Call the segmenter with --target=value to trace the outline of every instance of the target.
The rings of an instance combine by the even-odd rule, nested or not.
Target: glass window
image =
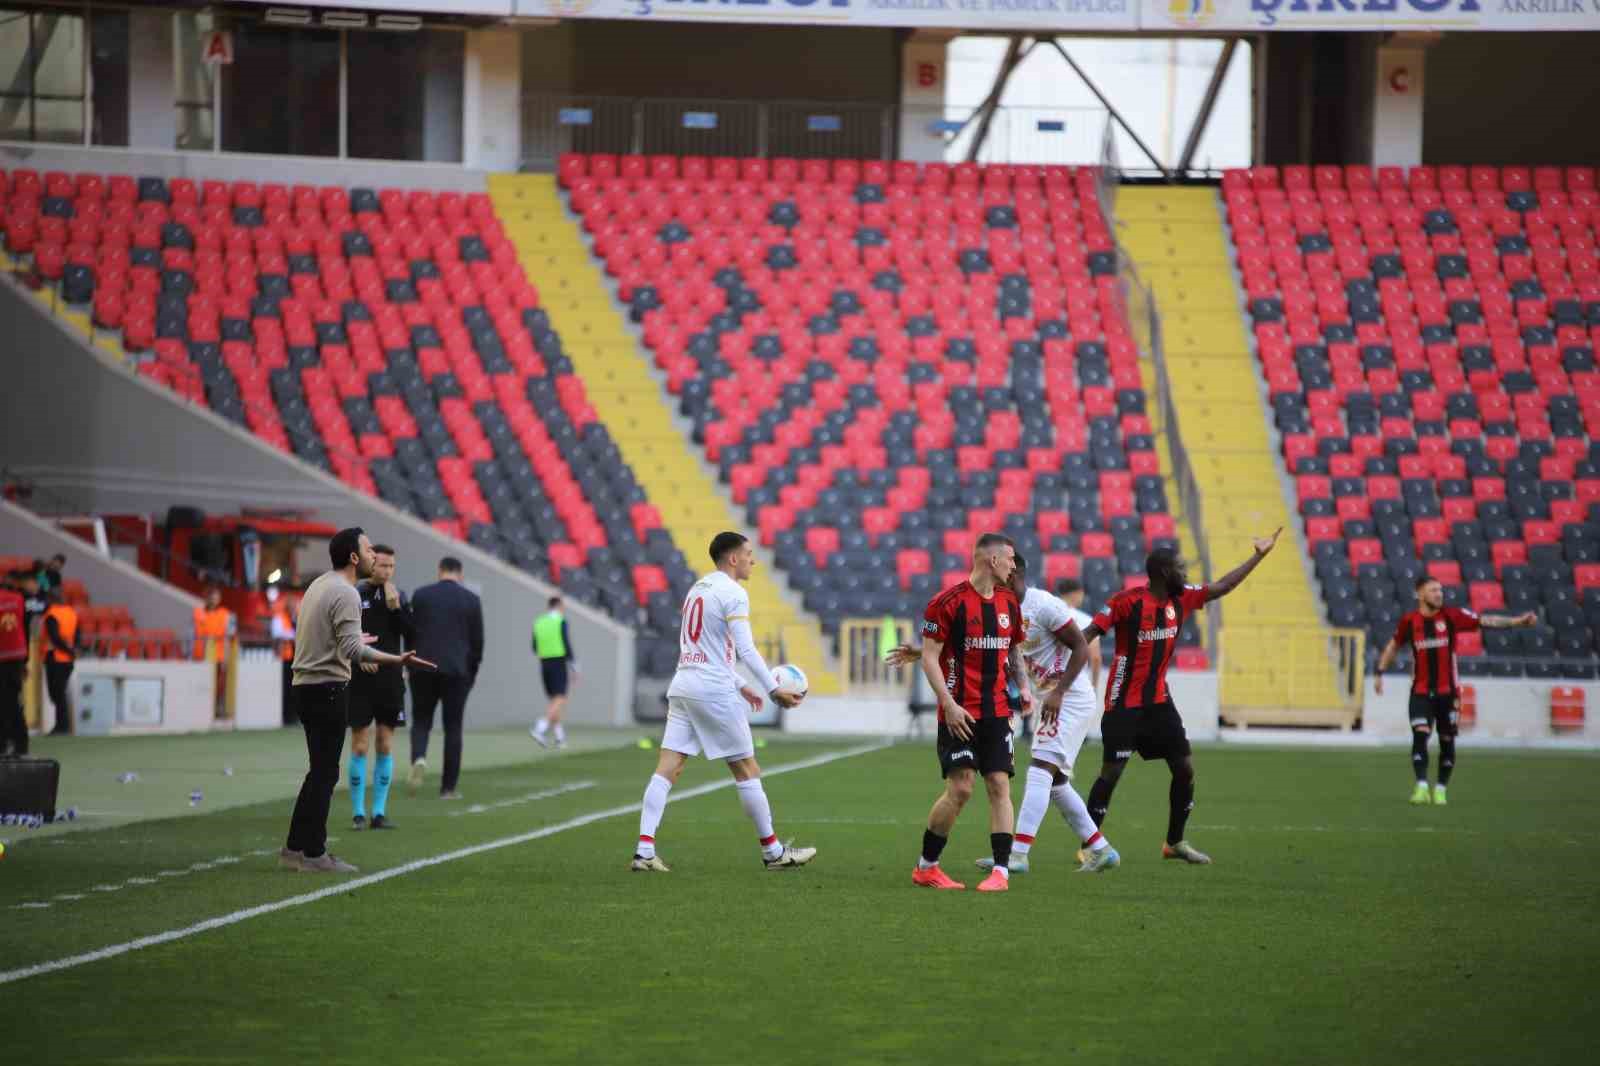
[[[83,120],[85,43],[83,18],[71,15],[0,10],[0,137],[11,139],[79,143],[83,140]]]
[[[174,84],[176,115],[176,148],[184,150],[210,150],[214,148],[213,83],[215,68],[204,63],[202,56],[202,37],[216,26],[211,13],[185,13],[174,14]]]
[[[348,153],[351,157],[419,161],[459,162],[462,157],[461,117],[463,96],[464,34],[445,30],[429,30],[415,33],[351,32],[348,36]]]
[[[242,21],[232,24],[235,61],[220,68],[222,89],[222,146],[225,151],[314,156],[339,155],[339,93],[340,45],[337,31],[286,29]]]

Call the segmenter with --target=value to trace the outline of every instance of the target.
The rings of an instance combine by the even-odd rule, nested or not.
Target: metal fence
[[[522,99],[522,164],[525,170],[551,170],[564,152],[759,157],[894,159],[903,124],[943,139],[946,162],[965,161],[979,132],[975,106],[914,109],[869,102],[640,98],[571,95],[527,94]],[[1110,120],[1105,110],[1093,107],[999,107],[995,112],[976,160],[985,163],[1091,164],[1097,161]]]

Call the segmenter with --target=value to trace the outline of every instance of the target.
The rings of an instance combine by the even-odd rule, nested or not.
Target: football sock
[[[393,755],[385,753],[377,755],[374,768],[373,811],[374,817],[386,815],[386,805],[392,781],[394,760]]]
[[[1447,786],[1453,773],[1455,749],[1455,738],[1440,736],[1439,741],[1440,754],[1437,781],[1439,786]]]
[[[1053,778],[1051,771],[1039,767],[1029,766],[1025,793],[1017,815],[1014,850],[1019,854],[1027,854],[1048,809]]]
[[[365,775],[367,760],[365,755],[357,755],[352,752],[349,762],[349,782],[353,814],[355,816],[365,816]]]
[[[756,827],[764,857],[771,859],[782,853],[782,845],[778,842],[774,831],[770,805],[760,778],[737,782],[736,787],[742,807]]]
[[[1009,861],[1013,844],[1013,836],[1009,833],[990,833],[994,864],[994,869],[1004,875],[1009,875]]]
[[[927,868],[938,865],[939,860],[948,838],[937,834],[930,829],[925,829],[920,859],[918,864],[920,868]]]
[[[668,796],[672,787],[670,782],[659,775],[653,774],[644,793],[640,818],[639,844],[635,851],[642,857],[651,859],[655,854],[655,834],[663,815]]]
[[[1193,776],[1182,778],[1175,776],[1169,788],[1169,821],[1166,842],[1170,845],[1174,845],[1183,840],[1185,827],[1193,805],[1195,789]]]
[[[1087,841],[1099,835],[1096,824],[1083,800],[1069,783],[1054,787],[1049,794],[1054,805],[1072,828],[1080,841]]]
[[[1413,739],[1411,757],[1415,778],[1418,782],[1426,783],[1428,776],[1428,734],[1420,731],[1413,731]]]
[[[563,724],[558,724],[554,726],[554,735],[557,743],[565,743],[566,736]]]
[[[1103,777],[1098,777],[1091,788],[1087,803],[1087,809],[1093,822],[1097,826],[1102,825],[1107,815],[1109,804],[1114,786]]]
[[[549,724],[547,719],[541,718],[536,723],[534,727],[535,736],[543,737],[547,732],[549,728]]]
[[[1083,841],[1084,846],[1093,851],[1099,851],[1109,847],[1109,841],[1097,829],[1091,837]]]

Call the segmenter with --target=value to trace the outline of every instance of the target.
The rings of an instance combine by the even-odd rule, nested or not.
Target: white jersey
[[[734,667],[742,661],[763,693],[771,693],[777,685],[754,644],[750,623],[750,603],[747,591],[725,573],[716,570],[699,580],[688,592],[683,605],[680,626],[680,658],[667,696],[707,700],[716,700],[735,695],[744,682]]]
[[[1070,650],[1054,635],[1071,621],[1082,631],[1092,620],[1089,615],[1070,606],[1057,597],[1039,588],[1028,588],[1021,605],[1025,629],[1021,650],[1030,672],[1036,691],[1041,697],[1055,687],[1068,664]],[[1095,697],[1089,670],[1086,664],[1075,679],[1069,692],[1094,701]]]

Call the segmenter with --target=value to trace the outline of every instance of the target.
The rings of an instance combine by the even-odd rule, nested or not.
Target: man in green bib
[[[551,733],[558,749],[564,748],[566,740],[562,717],[567,698],[569,671],[575,675],[578,670],[567,625],[561,609],[563,601],[559,595],[549,598],[547,612],[536,618],[533,629],[533,650],[540,660],[544,686],[549,702],[546,715],[530,729],[531,737],[544,748],[550,746]]]

